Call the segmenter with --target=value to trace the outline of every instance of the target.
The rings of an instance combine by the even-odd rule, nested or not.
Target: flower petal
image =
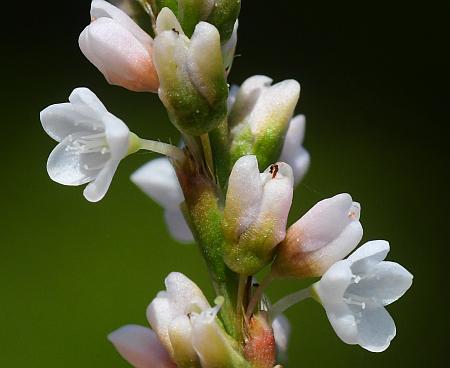
[[[361,246],[352,253],[347,259],[352,262],[351,268],[353,273],[356,274],[367,272],[372,267],[378,263],[384,260],[388,253],[390,249],[389,242],[382,240],[376,240],[367,242]]]
[[[83,119],[83,115],[79,113],[73,105],[69,103],[60,103],[51,105],[41,111],[40,116],[42,127],[49,136],[58,142],[60,142],[70,134],[74,134],[80,131],[93,132],[93,127],[91,121]]]
[[[327,310],[327,305],[331,305],[343,303],[342,299],[345,292],[352,280],[353,274],[350,268],[351,263],[346,259],[337,262],[329,268],[319,281],[314,284],[314,289],[317,293],[321,302]]]
[[[94,20],[103,17],[110,18],[112,19],[133,34],[134,37],[139,40],[142,44],[146,45],[151,46],[153,41],[151,37],[144,31],[124,12],[122,10],[103,0],[93,0],[91,4],[91,10],[90,12],[91,16]]]
[[[222,45],[221,50],[222,50],[223,62],[225,69],[226,72],[229,73],[234,60],[236,46],[237,44],[237,34],[239,22],[236,20],[233,30],[233,32],[230,38],[226,43]]]
[[[194,239],[193,235],[180,209],[166,209],[164,212],[164,218],[170,233],[173,238],[179,242],[184,243],[193,243]]]
[[[343,193],[327,199],[322,200],[315,205],[291,227],[290,231],[297,229],[299,233],[298,235],[302,237],[301,246],[303,252],[310,252],[321,248],[338,237],[346,227],[353,222],[358,221],[360,212],[359,204],[353,201],[351,196],[347,193]]]
[[[174,29],[181,34],[184,35],[183,30],[177,18],[170,8],[164,7],[159,13],[156,22],[156,33],[159,34],[165,31],[170,31]]]
[[[295,185],[299,183],[306,173],[309,167],[310,161],[310,155],[301,145],[303,141],[305,129],[305,117],[302,115],[298,115],[291,120],[285,137],[281,155],[279,161],[286,162],[292,167],[294,175]]]
[[[230,113],[230,126],[235,126],[243,122],[247,116],[251,113],[263,91],[270,87],[272,79],[266,76],[260,75],[254,75],[243,82],[236,96],[235,103]]]
[[[173,355],[173,349],[170,341],[169,332],[169,325],[176,317],[184,315],[194,311],[200,312],[209,308],[210,306],[202,292],[197,285],[184,275],[177,272],[172,272],[165,278],[166,291],[159,292],[157,296],[150,304],[147,309],[147,319],[152,327],[158,335],[161,341],[168,351]]]
[[[239,91],[239,87],[236,85],[232,85],[230,88],[228,95],[227,103],[227,107],[228,113],[230,113],[234,104],[236,100],[236,97]]]
[[[94,93],[90,89],[83,87],[74,89],[68,98],[70,102],[79,112],[84,114],[92,119],[96,118],[100,119],[103,115],[103,114],[108,112],[104,105]]]
[[[136,368],[176,368],[176,366],[171,360],[167,352],[161,344],[153,331],[148,328],[136,325],[127,325],[115,331],[108,335],[108,339],[111,341],[123,358]]]
[[[186,315],[181,315],[172,320],[169,326],[169,337],[174,353],[174,359],[179,367],[198,367],[199,365],[197,354],[192,345],[192,330],[190,318]]]
[[[287,130],[282,152],[287,154],[294,153],[303,142],[305,133],[305,127],[306,123],[304,115],[298,115],[291,119],[289,126]]]
[[[187,66],[191,80],[194,85],[205,99],[212,105],[215,104],[220,96],[217,95],[217,85],[224,72],[220,40],[220,35],[217,29],[212,25],[206,22],[201,22],[196,25],[195,30],[191,38],[187,56]]]
[[[292,117],[295,107],[300,96],[300,84],[294,80],[285,80],[274,85],[264,90],[258,100],[248,118],[248,123],[252,132],[256,136],[263,134],[268,129],[282,129],[283,135],[284,135],[289,122]]]
[[[383,261],[370,268],[370,275],[366,275],[359,281],[349,286],[347,292],[370,300],[379,305],[387,305],[392,303],[401,297],[412,285],[413,275],[398,263]]]
[[[135,184],[145,193],[161,206],[164,208],[172,210],[179,209],[179,205],[184,201],[184,196],[173,166],[167,158],[159,158],[149,162],[141,167],[131,175],[131,181]]]
[[[106,138],[111,155],[112,159],[119,160],[123,159],[126,155],[128,150],[129,144],[129,138],[130,132],[127,126],[119,119],[109,112],[104,115],[102,121],[104,125]]]
[[[101,200],[105,195],[108,190],[114,175],[120,162],[119,160],[109,160],[98,174],[94,181],[90,182],[85,188],[83,193],[86,199],[91,202],[97,202]]]
[[[118,23],[109,18],[99,18],[86,27],[79,36],[79,46],[86,58],[99,69],[110,84],[121,86],[134,91],[157,91],[159,83],[152,58],[152,48],[139,42],[130,32]]]
[[[273,239],[273,247],[283,240],[286,234],[286,229],[287,219],[292,202],[293,194],[293,175],[291,167],[287,164],[282,162],[278,162],[265,170],[261,177],[264,183],[260,209],[257,220],[251,226],[254,230],[271,227]],[[276,165],[276,170],[271,167]]]
[[[286,354],[288,349],[288,345],[291,329],[290,323],[286,316],[282,314],[280,314],[273,320],[272,325],[275,340],[277,349],[277,353],[282,355]]]
[[[383,306],[375,309],[366,309],[362,311],[362,315],[358,323],[358,344],[365,349],[372,352],[381,352],[387,349],[390,344],[390,341],[396,336],[396,327],[392,318]]]
[[[109,159],[109,155],[107,154],[102,155],[101,153],[86,153],[80,154],[80,151],[68,148],[73,139],[79,136],[83,136],[90,133],[89,132],[85,133],[82,132],[65,139],[57,145],[49,155],[47,163],[47,170],[51,179],[60,184],[74,186],[81,185],[94,180],[97,175]]]
[[[235,164],[230,175],[224,213],[224,226],[228,236],[232,237],[236,240],[248,227],[252,223],[254,222],[258,215],[262,198],[263,190],[256,156],[248,155],[240,158]]]
[[[101,120],[103,116],[107,111],[105,107],[93,92],[86,88],[75,88],[69,97],[70,103],[63,103],[51,105],[41,111],[40,116],[41,122],[44,129],[48,135],[57,141],[60,142],[69,135],[81,132],[97,132],[103,130],[103,124]]]

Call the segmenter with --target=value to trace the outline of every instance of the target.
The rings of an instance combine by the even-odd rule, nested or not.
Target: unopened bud
[[[272,266],[272,271],[275,275],[283,277],[314,277],[323,275],[331,265],[347,256],[357,245],[362,238],[363,230],[359,221],[360,213],[360,204],[352,201],[351,195],[344,193],[319,202],[302,217],[288,229],[285,239],[278,247],[276,260]]]
[[[127,15],[119,9],[103,0],[93,0],[91,8],[92,23],[86,27],[80,35],[79,40],[80,49],[87,58],[91,62],[99,69],[110,84],[121,86],[130,90],[140,92],[145,91],[154,92],[158,90],[159,82],[155,67],[152,59],[153,39],[145,32]]]
[[[235,367],[250,368],[250,366],[238,352],[238,347],[236,341],[231,338],[224,330],[220,324],[217,317],[221,304],[219,304],[212,308],[208,309],[199,314],[193,313],[191,317],[192,329],[192,344],[199,357],[202,368],[216,368]]]
[[[157,23],[158,35],[154,42],[154,60],[160,81],[159,96],[168,111],[172,123],[182,132],[189,135],[198,136],[208,132],[217,126],[226,117],[228,88],[226,83],[220,43],[220,37],[216,28],[210,24],[202,22],[197,25],[191,40],[184,34],[174,15],[169,9],[165,8],[158,17]]]
[[[293,191],[293,176],[291,167],[284,163],[277,163],[269,166],[264,173],[259,173],[258,164],[256,156],[244,156],[238,160],[234,166],[230,176],[224,213],[224,234],[227,240],[224,249],[224,258],[227,265],[234,271],[241,274],[250,275],[255,274],[272,260],[275,246],[283,240],[285,236],[287,218],[292,201]]]
[[[267,318],[263,312],[252,316],[249,322],[247,333],[248,335],[244,349],[246,359],[251,363],[253,368],[273,368],[275,364],[276,354],[276,346],[274,332],[267,320]]]
[[[271,86],[272,80],[264,76],[254,76],[245,81],[237,93],[235,101],[230,114],[230,124],[232,134],[231,157],[233,162],[244,155],[253,154],[257,156],[260,165],[267,166],[278,159],[280,155],[285,135],[291,118],[300,95],[300,86],[296,80],[286,80]]]

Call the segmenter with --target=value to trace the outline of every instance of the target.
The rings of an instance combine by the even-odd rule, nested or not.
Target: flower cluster
[[[52,105],[43,110],[40,116],[43,128],[58,144],[48,158],[47,167],[50,178],[61,184],[73,186],[87,184],[83,194],[88,201],[97,202],[105,196],[122,159],[142,149],[159,153],[164,156],[148,162],[131,176],[131,181],[163,208],[165,221],[172,237],[183,244],[196,242],[207,265],[216,296],[213,307],[197,285],[183,274],[175,272],[166,277],[166,290],[158,293],[147,308],[147,318],[152,329],[129,324],[110,334],[109,339],[128,362],[138,368],[163,367],[196,368],[223,367],[272,368],[286,359],[290,327],[283,311],[310,296],[322,305],[337,336],[347,344],[356,344],[374,353],[387,349],[396,332],[395,325],[385,307],[403,295],[412,284],[412,275],[399,264],[384,260],[389,250],[389,243],[381,240],[369,241],[357,248],[363,236],[363,229],[360,219],[361,205],[345,192],[320,201],[289,227],[288,218],[295,188],[301,181],[309,168],[310,156],[303,146],[305,116],[293,114],[300,96],[300,84],[293,79],[274,83],[268,76],[258,75],[250,77],[239,86],[229,86],[227,81],[236,48],[240,0],[137,0],[151,25],[151,34],[147,33],[124,11],[103,0],[93,0],[91,6],[91,23],[80,33],[79,46],[86,57],[101,72],[109,83],[137,92],[156,92],[167,111],[169,120],[181,133],[181,142],[178,147],[155,140],[144,139],[131,132],[124,122],[109,112],[93,92],[85,88],[76,88],[69,97],[69,102]],[[264,293],[273,278],[301,279],[319,277],[318,281],[271,304]],[[259,284],[255,279],[261,270],[267,270],[267,277]]]

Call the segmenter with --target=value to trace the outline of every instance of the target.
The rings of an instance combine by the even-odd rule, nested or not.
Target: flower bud
[[[244,156],[238,160],[234,166],[230,176],[224,213],[224,234],[227,241],[224,250],[224,258],[227,265],[234,271],[241,274],[251,275],[257,272],[271,261],[275,246],[283,240],[285,236],[287,218],[292,200],[293,192],[293,176],[291,167],[284,163],[277,163],[270,166],[264,173],[260,174],[256,156]]]
[[[247,334],[248,336],[244,349],[246,359],[251,363],[253,368],[273,368],[275,364],[276,352],[276,345],[274,331],[268,322],[263,313],[260,313],[252,316],[249,322]]]
[[[232,162],[245,155],[253,154],[257,156],[260,165],[267,166],[279,158],[285,135],[291,118],[300,95],[300,85],[294,80],[286,80],[271,86],[272,80],[268,77],[257,75],[246,80],[237,93],[235,102],[230,113],[229,120],[232,136],[231,154]]]
[[[352,201],[350,194],[343,193],[319,202],[302,217],[288,229],[285,239],[278,247],[276,260],[272,266],[272,271],[275,275],[283,277],[314,277],[323,275],[331,265],[342,259],[354,249],[362,238],[363,230],[359,221],[360,213],[360,204]]]
[[[250,366],[238,352],[238,347],[236,343],[224,330],[219,323],[217,316],[223,300],[220,300],[214,308],[210,308],[199,314],[195,313],[191,314],[192,332],[192,343],[194,348],[197,353],[201,363],[201,368],[214,368],[237,367],[250,368]]]
[[[200,312],[209,308],[210,306],[203,294],[196,284],[181,273],[173,272],[167,276],[165,280],[166,290],[159,292],[157,296],[148,307],[147,312],[147,317],[150,324],[158,336],[160,340],[172,357],[176,360],[174,345],[172,343],[173,339],[179,350],[182,340],[189,342],[189,346],[185,346],[182,350],[182,355],[186,356],[190,348],[189,336],[191,334],[190,327],[179,318],[187,316],[194,312]],[[188,335],[183,339],[181,335]]]
[[[159,15],[157,21],[158,35],[155,40],[153,57],[160,81],[159,96],[168,111],[172,123],[182,132],[189,135],[198,136],[208,132],[217,126],[226,117],[228,88],[225,77],[220,44],[220,37],[216,28],[208,23],[202,22],[197,25],[191,39],[187,38],[183,33],[180,26],[172,12],[166,8]]]
[[[91,16],[93,20],[81,33],[79,39],[79,46],[84,55],[100,70],[110,84],[121,86],[130,90],[141,92],[145,91],[156,92],[159,85],[158,77],[152,59],[152,38],[146,33],[130,18],[124,12],[103,0],[93,0],[91,6]]]

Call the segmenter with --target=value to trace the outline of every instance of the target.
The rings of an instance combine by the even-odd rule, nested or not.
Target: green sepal
[[[250,227],[247,231],[242,234],[238,241],[234,241],[231,239],[227,239],[224,246],[224,259],[227,266],[235,272],[246,276],[254,275],[266,266],[274,259],[275,249],[273,246],[273,228],[268,220],[265,225],[254,228]]]
[[[275,120],[272,124],[267,124],[267,128],[263,133],[256,137],[253,134],[250,127],[246,125],[236,134],[231,144],[230,153],[230,163],[232,167],[237,160],[243,156],[248,155],[256,155],[260,167],[267,167],[278,160],[280,154],[286,131],[287,126],[280,126]]]
[[[194,31],[195,27],[202,19],[203,8],[204,0],[178,0],[178,19],[182,26],[183,30],[188,37],[191,37]]]

